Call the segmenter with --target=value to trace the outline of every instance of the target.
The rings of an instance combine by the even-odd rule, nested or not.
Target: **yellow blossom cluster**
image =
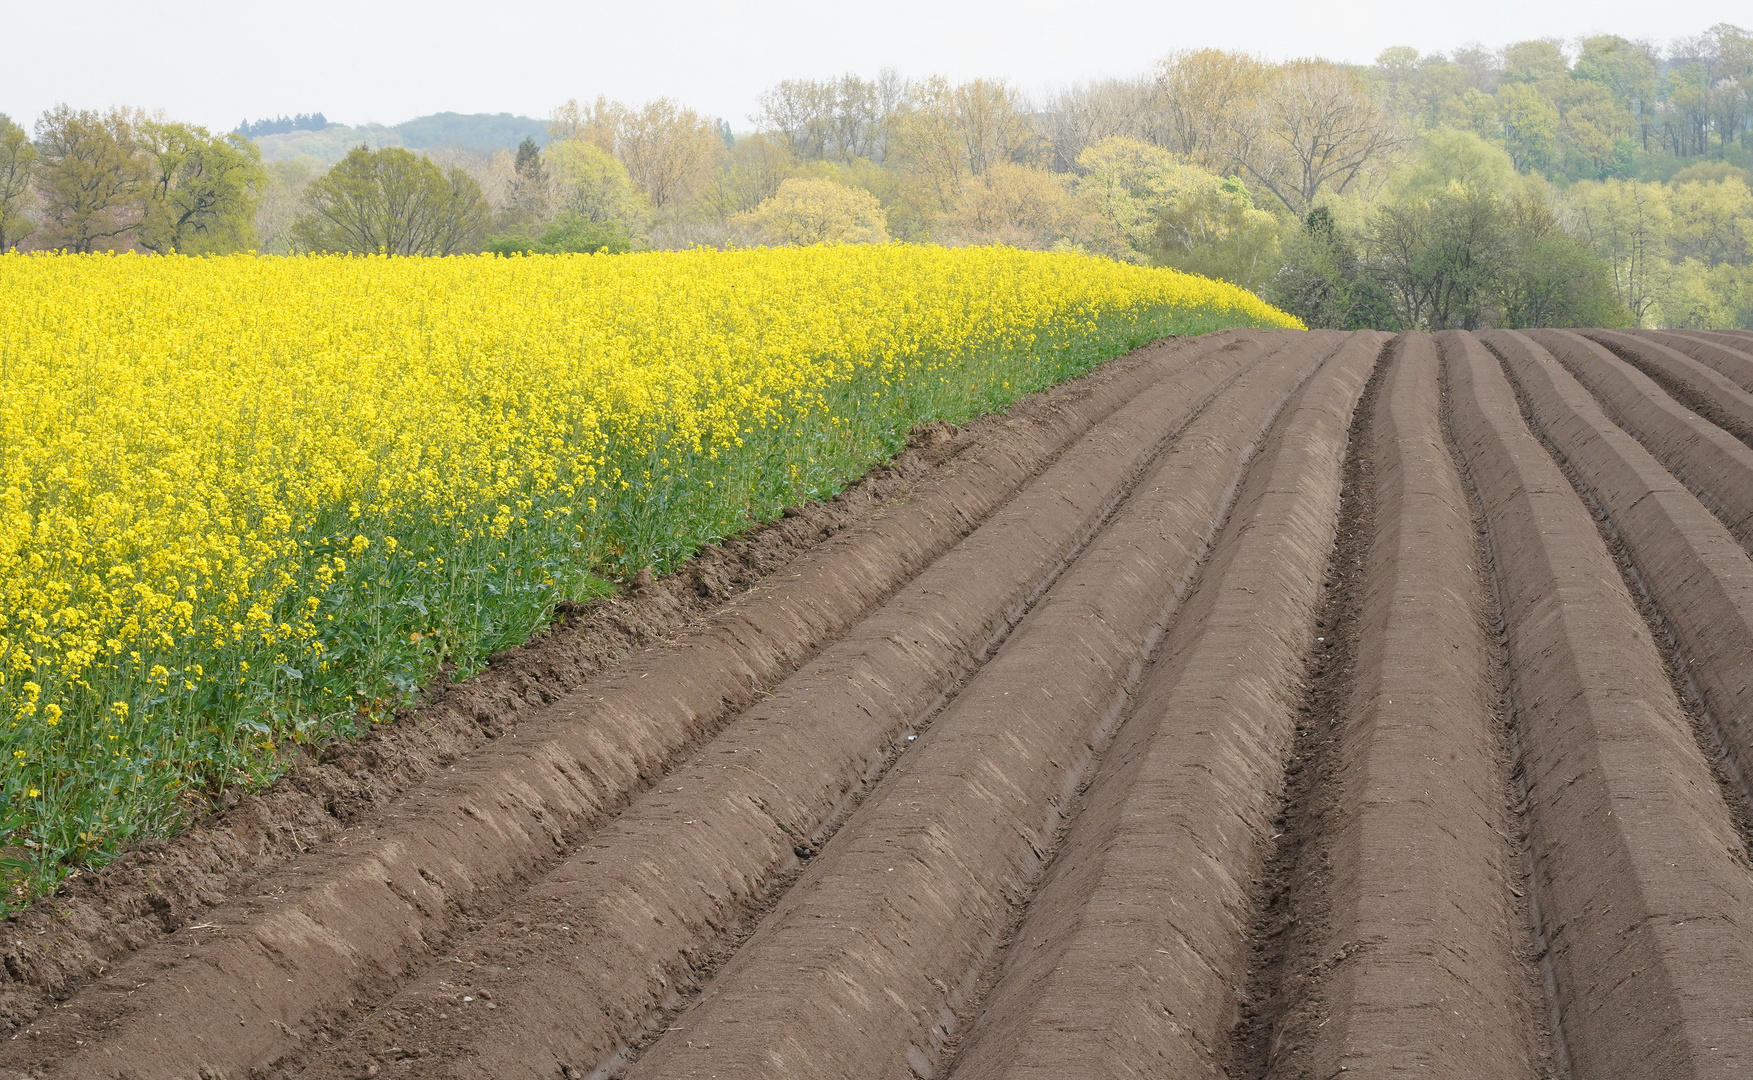
[[[800,497],[825,494],[894,448],[912,423],[987,410],[1157,335],[1237,325],[1294,325],[1293,319],[1229,285],[1072,254],[888,246],[514,258],[0,256],[0,727],[11,741],[4,784],[15,852],[22,844],[39,864],[90,861],[128,833],[165,827],[181,791],[259,778],[278,741],[327,735],[379,714],[448,660],[467,669],[537,627],[556,601],[589,594],[619,573],[670,562]]]

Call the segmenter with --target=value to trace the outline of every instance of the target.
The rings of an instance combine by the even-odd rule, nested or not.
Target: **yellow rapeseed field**
[[[895,448],[912,424],[986,411],[1164,333],[1295,322],[1250,294],[1221,283],[1071,254],[891,246],[515,258],[0,256],[0,715],[8,724],[1,826],[14,903],[76,866],[105,860],[131,835],[173,829],[192,794],[267,778],[283,741],[327,738],[366,726],[449,661],[463,674],[543,623],[559,600],[589,596],[645,564],[661,568],[799,498],[825,495]]]

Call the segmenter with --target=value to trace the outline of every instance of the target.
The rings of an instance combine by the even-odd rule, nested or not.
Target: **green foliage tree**
[[[1630,313],[1618,302],[1607,266],[1580,242],[1554,227],[1543,231],[1526,233],[1511,250],[1509,269],[1499,291],[1499,324],[1508,327],[1620,327],[1630,325]]]
[[[1286,241],[1284,266],[1266,295],[1316,326],[1438,330],[1487,326],[1624,325],[1631,319],[1616,297],[1608,265],[1589,248],[1564,232],[1543,181],[1518,174],[1505,151],[1467,132],[1437,130],[1426,133],[1393,180],[1357,212],[1360,224],[1347,230],[1327,211],[1306,218],[1304,230]]]
[[[1567,86],[1554,150],[1564,162],[1563,173],[1580,178],[1600,178],[1626,171],[1635,152],[1635,121],[1630,112],[1617,103],[1608,89],[1597,83],[1575,78]]]
[[[30,216],[31,202],[31,183],[36,152],[26,132],[4,113],[0,113],[0,253],[10,250],[31,234],[35,226]]]
[[[1177,182],[1182,169],[1206,176],[1203,171],[1178,163],[1176,156],[1167,150],[1134,139],[1116,136],[1101,140],[1082,151],[1076,161],[1080,174],[1077,183],[1078,193],[1111,235],[1108,253],[1142,259],[1155,242],[1158,216],[1182,184]]]
[[[360,145],[306,189],[306,211],[293,225],[291,231],[298,245],[305,250],[398,255],[449,255],[480,250],[489,212],[479,184],[459,167],[445,173],[430,161],[397,147],[372,150]]]
[[[79,252],[129,248],[129,237],[141,218],[140,193],[148,181],[144,162],[137,154],[136,128],[141,118],[129,110],[113,109],[106,113],[73,109],[64,103],[47,110],[37,121],[38,196],[43,212],[41,246]]]
[[[1497,95],[1497,105],[1503,132],[1503,143],[1516,167],[1520,172],[1546,168],[1554,161],[1561,116],[1557,107],[1536,84],[1518,81],[1505,86]]]
[[[1506,48],[1500,79],[1502,84],[1536,84],[1557,82],[1568,77],[1569,67],[1561,50],[1554,42],[1546,40],[1534,40],[1517,43]]]
[[[138,126],[137,136],[146,177],[142,212],[135,230],[138,246],[157,253],[216,254],[255,248],[256,243],[255,218],[258,201],[268,180],[255,145],[238,134],[213,135],[201,126],[146,120]]]
[[[752,209],[775,194],[784,180],[804,173],[806,168],[785,142],[764,133],[737,138],[728,151],[724,165],[701,193],[702,211],[721,221]]]
[[[1511,251],[1499,220],[1504,207],[1492,190],[1456,179],[1437,191],[1409,191],[1375,206],[1370,216],[1367,236],[1373,259],[1393,301],[1396,325],[1401,329],[1478,328],[1486,311],[1492,286],[1501,278]]]
[[[547,149],[545,169],[551,178],[551,200],[556,210],[572,213],[597,224],[618,223],[630,236],[639,233],[650,215],[649,203],[634,184],[626,167],[612,155],[593,143],[580,139],[564,139],[550,143]]]
[[[1239,177],[1217,177],[1184,167],[1168,197],[1157,210],[1153,240],[1148,252],[1155,264],[1230,282],[1257,292],[1277,269],[1280,250],[1278,221],[1273,215],[1256,207]]]
[[[1092,248],[1258,289],[1276,271],[1279,252],[1278,218],[1256,206],[1240,177],[1222,177],[1181,162],[1167,150],[1116,135],[1085,148],[1076,161],[1082,174],[1077,183],[1078,194],[1105,228],[1106,241],[1089,244]]]
[[[1338,225],[1329,207],[1317,207],[1306,216],[1301,227],[1284,239],[1282,268],[1261,293],[1273,304],[1300,317],[1311,328],[1362,329],[1392,326],[1394,314],[1388,291],[1361,258],[1355,241]]]
[[[1746,265],[1753,261],[1753,189],[1737,179],[1727,178],[1716,181],[1691,181],[1673,185],[1669,190],[1668,199],[1672,216],[1672,251],[1679,260],[1694,259],[1709,268],[1725,264]]]
[[[1580,182],[1565,192],[1565,207],[1580,236],[1609,268],[1617,300],[1630,312],[1634,326],[1648,325],[1670,270],[1667,257],[1673,217],[1666,190],[1658,183],[1609,180],[1601,182]]]
[[[1607,89],[1615,103],[1633,117],[1637,127],[1637,142],[1647,151],[1651,129],[1655,121],[1658,78],[1657,64],[1649,48],[1618,36],[1602,35],[1583,39],[1578,58],[1572,70],[1573,78],[1598,84]]]

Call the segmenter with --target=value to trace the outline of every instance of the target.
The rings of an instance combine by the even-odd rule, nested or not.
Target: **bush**
[[[574,213],[565,213],[549,224],[538,239],[519,233],[509,233],[490,238],[485,247],[485,252],[499,255],[590,253],[624,254],[632,249],[631,239],[625,226],[618,221],[594,222]]]

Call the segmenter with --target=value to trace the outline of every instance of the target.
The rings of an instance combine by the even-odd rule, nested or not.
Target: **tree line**
[[[119,109],[103,116],[60,108],[39,119],[34,139],[0,119],[0,247],[386,251],[399,254],[569,251],[897,240],[1081,250],[1223,278],[1257,291],[1316,325],[1421,328],[1568,324],[1753,325],[1753,36],[1726,24],[1663,48],[1612,36],[1425,55],[1399,47],[1362,66],[1307,59],[1281,63],[1209,49],[1171,54],[1145,75],[1092,82],[1033,102],[1003,81],[847,77],[779,82],[763,94],[749,134],[674,102],[567,101],[549,116],[550,144],[483,155],[454,150],[357,149],[327,171],[295,160],[262,167],[248,140]]]
[[[34,141],[4,114],[0,114],[0,252],[30,241],[35,247],[73,251],[128,250],[199,253],[237,251],[253,245],[255,200],[266,178],[255,146],[236,134],[214,135],[201,126],[173,122],[132,109],[76,110],[64,105],[47,110],[37,121]]]

